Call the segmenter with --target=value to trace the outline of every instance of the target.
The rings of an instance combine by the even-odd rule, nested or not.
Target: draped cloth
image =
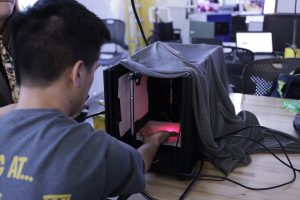
[[[219,46],[200,44],[181,44],[157,42],[139,51],[130,57],[121,61],[121,64],[129,70],[153,77],[166,78],[174,78],[186,76],[191,76],[193,83],[191,88],[185,88],[193,91],[191,96],[185,98],[192,98],[193,105],[193,110],[190,114],[196,128],[195,132],[186,134],[196,134],[197,142],[197,152],[213,163],[215,167],[227,174],[237,167],[247,165],[251,163],[250,154],[264,151],[264,149],[252,141],[236,137],[226,137],[230,133],[248,126],[253,126],[260,125],[255,115],[247,111],[243,111],[236,115],[234,106],[229,97],[228,81],[223,52],[223,48]],[[241,135],[266,144],[274,149],[278,149],[277,143],[273,137],[263,129],[255,128],[248,128],[237,133]],[[300,147],[299,143],[295,142],[290,137],[283,140],[286,148],[300,153]]]

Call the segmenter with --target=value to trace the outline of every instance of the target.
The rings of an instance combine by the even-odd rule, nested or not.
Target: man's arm
[[[152,132],[150,127],[145,127],[147,128],[144,128],[140,131],[142,135],[144,138],[144,144],[137,149],[137,150],[141,155],[144,161],[145,167],[145,172],[147,172],[149,170],[154,157],[161,143],[167,139],[170,135],[170,132],[163,131],[159,131],[154,133]]]
[[[0,108],[0,117],[10,112],[15,109],[15,108],[17,104],[16,103],[14,104],[10,104],[6,106]]]

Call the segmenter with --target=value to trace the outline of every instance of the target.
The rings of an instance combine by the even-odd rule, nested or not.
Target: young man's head
[[[47,88],[53,84],[62,77],[65,72],[69,70],[73,75],[72,80],[75,87],[81,87],[81,83],[82,79],[87,77],[81,77],[82,72],[90,73],[89,77],[93,78],[96,63],[99,58],[100,47],[105,42],[110,39],[109,31],[101,20],[96,15],[89,11],[82,5],[74,0],[40,0],[24,13],[17,14],[13,19],[12,24],[13,35],[12,40],[13,54],[13,58],[17,76],[17,80],[21,87],[32,88]],[[88,91],[92,80],[87,80],[88,84],[84,86]]]

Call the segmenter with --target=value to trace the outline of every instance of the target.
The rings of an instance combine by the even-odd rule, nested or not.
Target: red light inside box
[[[180,127],[179,123],[168,122],[150,121],[146,124],[149,125],[151,128],[151,132],[155,133],[156,132],[161,131],[172,132],[173,135],[168,138],[167,142],[169,143],[173,143],[177,141],[179,136]],[[177,133],[175,136],[174,133]]]

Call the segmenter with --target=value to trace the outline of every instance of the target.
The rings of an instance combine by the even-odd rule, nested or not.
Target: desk
[[[255,60],[267,59],[274,58],[278,58],[278,56],[271,54],[264,54],[266,55],[262,54],[255,54],[254,59]]]
[[[259,200],[266,199],[270,200],[277,199],[298,200],[300,192],[300,177],[298,172],[296,181],[289,185],[276,189],[265,191],[254,191],[243,188],[227,181],[205,181],[201,180],[197,181],[189,193],[187,194],[186,199],[209,200],[207,199],[217,200],[231,200],[240,199]],[[281,99],[270,97],[256,96],[237,94],[231,94],[231,98],[236,108],[236,111],[245,110],[251,111],[255,114],[262,125],[296,135],[292,125],[294,114],[290,113],[281,107]],[[229,177],[241,183],[251,187],[267,187],[272,186],[289,181],[293,175],[289,169],[279,162],[269,154],[257,154],[252,156],[252,164],[246,167],[239,168],[233,171]],[[147,182],[146,193],[155,199],[163,200],[161,199],[169,200],[178,199],[190,182],[190,180],[182,181],[177,180],[175,177],[148,173],[146,176]],[[217,171],[209,162],[204,162],[203,174],[223,175]],[[296,168],[300,168],[300,154],[289,155],[291,160]],[[283,154],[278,156],[283,158]]]

